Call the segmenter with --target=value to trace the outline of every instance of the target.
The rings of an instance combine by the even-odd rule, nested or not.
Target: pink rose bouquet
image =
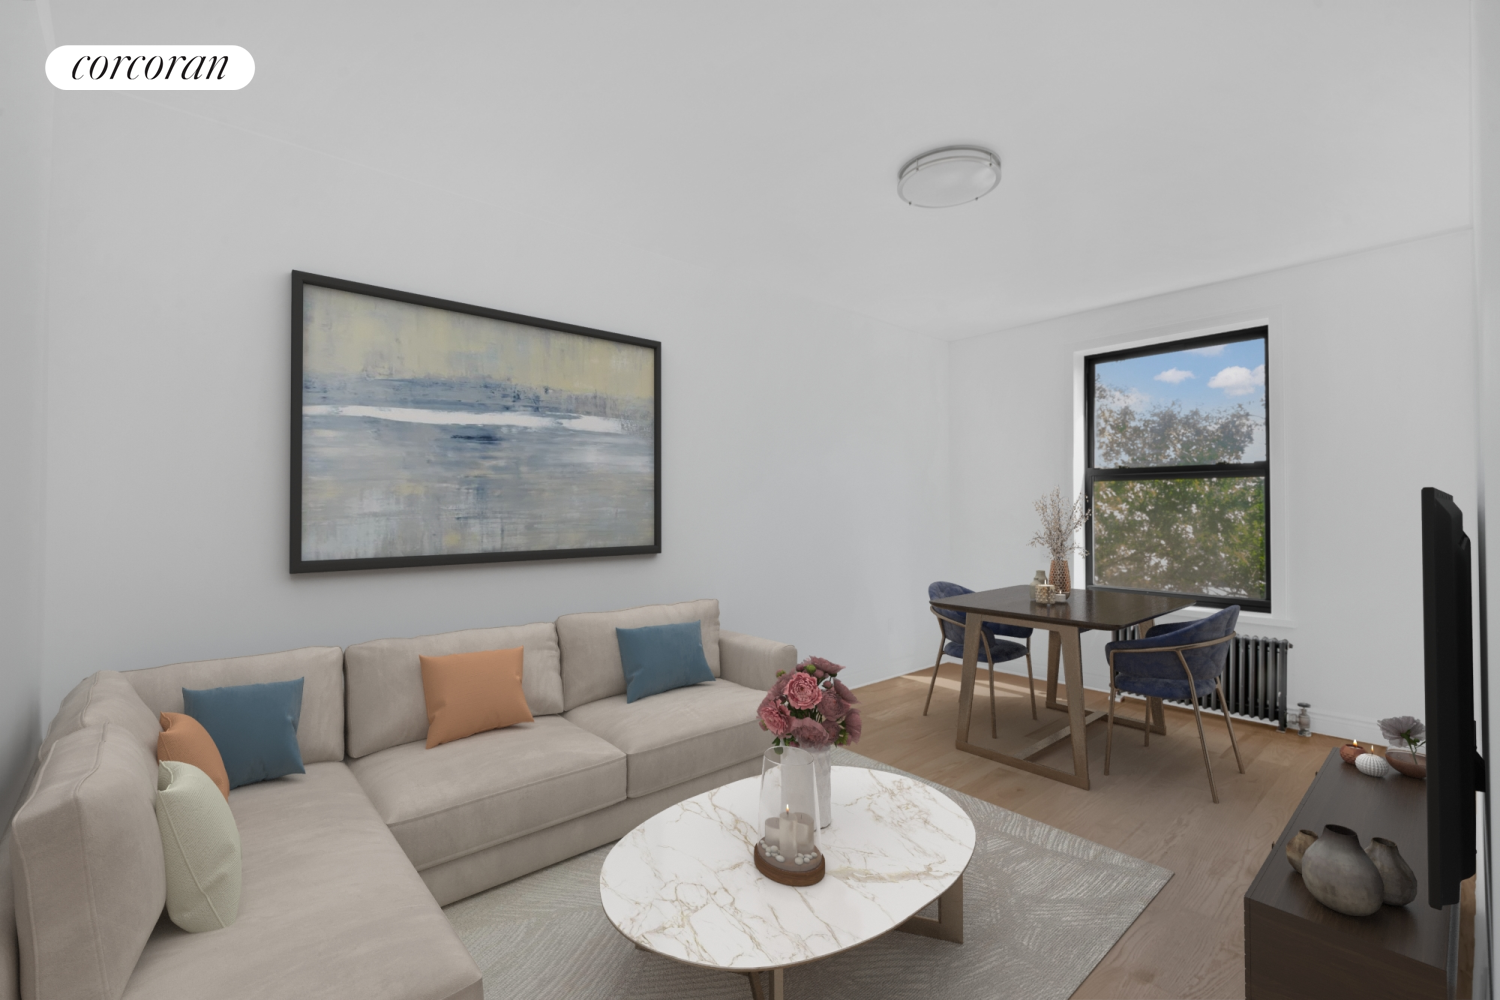
[[[796,746],[808,749],[857,743],[863,730],[855,696],[836,676],[843,668],[821,657],[808,657],[791,672],[779,672],[776,681],[758,708],[760,726],[774,735],[772,746]]]

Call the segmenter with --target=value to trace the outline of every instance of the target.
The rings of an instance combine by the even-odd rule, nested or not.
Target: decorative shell
[[[1391,767],[1384,758],[1374,754],[1366,753],[1355,759],[1355,765],[1363,774],[1378,778],[1384,777],[1391,771]]]

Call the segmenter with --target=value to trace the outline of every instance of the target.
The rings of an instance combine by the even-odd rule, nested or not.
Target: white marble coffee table
[[[836,767],[832,774],[832,824],[821,833],[828,874],[818,885],[799,889],[772,882],[756,870],[750,848],[758,839],[759,777],[747,778],[695,796],[648,819],[616,844],[602,865],[600,889],[604,910],[614,925],[638,946],[689,964],[749,974],[753,994],[762,996],[759,971],[772,969],[772,997],[782,998],[785,968],[830,956],[897,928],[962,943],[962,876],[976,844],[973,822],[957,803],[929,786],[901,775],[855,767]],[[940,901],[938,920],[913,916],[936,898]]]

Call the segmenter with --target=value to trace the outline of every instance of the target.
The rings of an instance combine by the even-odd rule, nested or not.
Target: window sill
[[[1240,624],[1283,629],[1295,629],[1297,624],[1295,620],[1271,613],[1250,611],[1241,611],[1239,618]],[[1190,621],[1202,619],[1222,609],[1194,605],[1163,617],[1162,621]]]

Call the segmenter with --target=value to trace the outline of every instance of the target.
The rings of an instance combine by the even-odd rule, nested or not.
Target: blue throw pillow
[[[302,701],[304,678],[289,681],[197,690],[183,688],[184,712],[202,724],[212,738],[221,755],[231,788],[305,771],[297,741],[297,731]]]
[[[702,643],[701,621],[616,630],[627,686],[626,697],[629,702],[677,688],[715,680],[705,656]]]

